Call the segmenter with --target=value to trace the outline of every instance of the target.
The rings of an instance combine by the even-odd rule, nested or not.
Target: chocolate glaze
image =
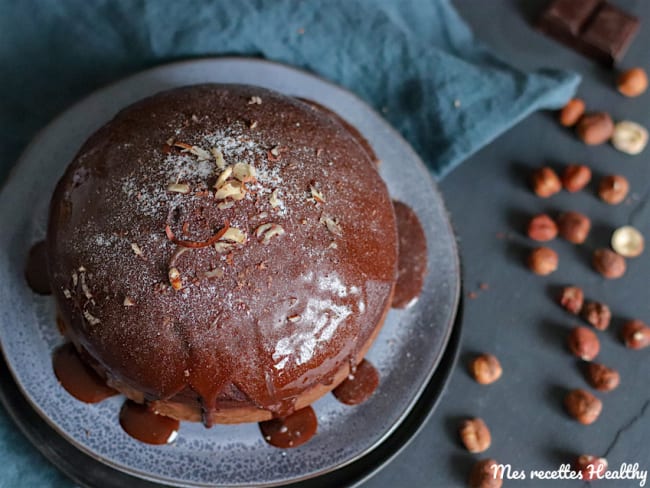
[[[96,403],[117,394],[115,390],[106,385],[105,381],[89,366],[82,361],[74,345],[70,343],[66,343],[55,350],[53,354],[53,368],[56,376],[60,383],[66,391],[79,400],[88,403]]]
[[[301,102],[264,89],[234,85],[199,85],[161,93],[127,108],[86,142],[60,181],[52,199],[47,239],[51,284],[69,337],[92,358],[89,362],[115,387],[132,398],[138,393],[149,401],[167,402],[175,408],[183,404],[199,412],[207,424],[214,413],[244,406],[283,417],[292,411],[297,398],[308,389],[329,382],[351,359],[361,359],[360,351],[380,325],[392,295],[397,269],[397,235],[392,205],[376,167],[354,136],[332,117]],[[178,142],[203,149],[219,148],[227,165],[245,161],[257,169],[257,182],[248,182],[245,198],[221,209],[212,188],[219,174],[215,158],[207,160],[173,145]],[[227,225],[244,232],[246,241],[221,254],[213,246],[183,250],[169,238],[204,243]],[[256,231],[269,222],[280,226],[285,234],[273,236],[266,244]],[[181,289],[176,290],[169,284],[170,261],[179,270]],[[190,193],[167,192],[168,185],[177,181],[189,185]],[[313,197],[312,187],[322,194],[323,202]],[[274,190],[281,204],[271,205]],[[181,408],[173,415],[186,418]]]
[[[427,268],[427,254],[426,239],[423,229],[417,216],[409,206],[397,201],[393,201],[399,236],[399,252],[398,277],[392,304],[393,308],[406,308],[412,305],[420,294],[423,286]]]
[[[292,448],[300,446],[309,440],[316,433],[317,427],[317,419],[312,407],[306,407],[284,417],[258,423],[265,440],[270,444],[279,448]]]
[[[139,404],[127,399],[121,409],[119,417],[120,423],[125,432],[134,438],[145,443],[158,445],[171,443],[176,438],[180,425],[179,421],[174,419],[157,414],[145,404]]]
[[[47,262],[46,245],[45,241],[39,241],[30,248],[25,269],[25,277],[28,284],[33,291],[38,294],[45,295],[51,294],[51,288],[48,275],[47,266]]]
[[[332,391],[333,395],[341,402],[347,405],[357,405],[366,401],[374,392],[379,384],[379,374],[375,367],[368,361],[365,358],[356,368],[355,372],[351,374],[338,386]]]

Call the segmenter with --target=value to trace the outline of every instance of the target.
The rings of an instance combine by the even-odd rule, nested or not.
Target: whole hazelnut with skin
[[[575,470],[580,473],[581,473],[583,481],[591,481],[601,479],[603,478],[608,468],[608,463],[606,459],[591,455],[581,455],[575,462]]]
[[[577,389],[569,392],[566,396],[564,402],[567,412],[579,422],[585,425],[591,424],[597,420],[602,410],[602,402],[592,394],[582,389]]]
[[[604,365],[596,363],[589,363],[586,368],[586,378],[593,388],[605,392],[611,391],[618,387],[620,383],[620,374],[615,370]]]
[[[484,459],[476,463],[471,470],[468,484],[469,488],[501,488],[503,481],[497,468],[499,463],[493,459]]]
[[[498,380],[502,374],[502,368],[499,361],[494,355],[488,354],[481,354],[474,359],[471,363],[470,368],[473,376],[476,381],[481,384],[490,384]]]
[[[527,232],[528,237],[534,240],[542,242],[552,240],[557,236],[558,230],[556,223],[547,214],[540,214],[533,217],[529,222]]]
[[[559,258],[555,251],[546,247],[540,247],[533,250],[529,255],[528,262],[529,267],[535,274],[542,275],[547,275],[557,270]]]
[[[462,441],[467,450],[472,453],[478,453],[483,452],[489,448],[491,444],[491,435],[487,426],[483,420],[479,418],[464,420],[460,425],[459,433]]]
[[[585,165],[572,164],[566,167],[562,175],[562,183],[565,189],[570,192],[576,192],[581,190],[588,184],[591,179],[592,174],[590,168]]]
[[[620,74],[617,79],[617,87],[619,92],[625,96],[630,97],[635,97],[640,95],[645,92],[648,86],[648,79],[645,70],[637,67],[628,70]]]
[[[594,251],[592,263],[596,271],[606,278],[611,279],[616,279],[622,277],[626,270],[626,263],[624,258],[616,253],[608,249],[602,248]]]
[[[547,198],[559,192],[562,187],[561,181],[555,171],[549,167],[542,167],[534,172],[532,178],[532,184],[533,190],[539,197]]]
[[[621,203],[627,196],[629,191],[629,182],[625,177],[618,175],[610,175],[602,178],[599,184],[598,193],[601,199],[607,203],[614,205]]]
[[[588,328],[580,326],[573,329],[568,336],[568,347],[573,354],[584,361],[592,361],[598,354],[600,350],[600,344],[598,338],[594,332]]]
[[[573,286],[564,287],[560,296],[560,304],[564,309],[573,314],[576,315],[581,311],[583,304],[584,299],[584,295],[583,291],[579,287]]]
[[[602,331],[608,329],[611,319],[611,310],[607,305],[599,302],[588,302],[585,306],[582,312],[583,318],[595,328]]]
[[[614,124],[609,114],[601,112],[583,115],[580,119],[576,127],[576,131],[579,138],[587,145],[598,145],[607,142],[611,137],[614,131]]]
[[[632,320],[625,323],[621,330],[621,337],[626,347],[635,350],[646,348],[650,345],[650,327],[640,320]]]
[[[565,127],[571,127],[575,125],[578,121],[585,111],[585,105],[584,101],[578,98],[575,98],[570,100],[561,110],[559,114],[559,120],[561,125]]]
[[[561,214],[558,218],[558,231],[561,236],[568,241],[574,244],[582,244],[586,239],[591,228],[591,222],[589,218],[583,214],[574,211],[570,211]]]

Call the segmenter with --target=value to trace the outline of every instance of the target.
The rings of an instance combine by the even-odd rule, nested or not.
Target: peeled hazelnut
[[[608,463],[605,458],[601,458],[591,455],[580,455],[575,463],[575,470],[580,473],[581,473],[583,481],[590,481],[602,479],[607,471],[608,467]]]
[[[545,247],[540,247],[533,250],[529,256],[528,261],[529,268],[535,273],[539,275],[547,275],[553,272],[557,269],[559,260],[557,253],[552,249]]]
[[[568,241],[575,244],[582,244],[586,239],[589,233],[591,226],[590,219],[583,214],[574,211],[570,211],[561,214],[558,219],[558,226],[559,234]]]
[[[554,239],[557,235],[558,231],[556,223],[546,214],[538,214],[529,221],[527,233],[529,238],[538,241],[549,241]]]
[[[585,104],[583,100],[576,98],[570,100],[561,110],[559,116],[559,120],[561,125],[566,127],[570,127],[576,124],[580,118],[584,114],[585,108]]]
[[[583,318],[595,328],[598,330],[606,330],[609,326],[611,318],[611,312],[609,307],[605,304],[598,302],[588,302],[585,306],[582,312]]]
[[[534,172],[532,178],[532,186],[535,193],[539,196],[545,198],[549,197],[559,192],[562,187],[559,177],[553,169],[549,167],[542,167]]]
[[[576,131],[579,138],[587,145],[598,145],[604,143],[610,139],[614,130],[614,124],[609,114],[602,112],[594,113],[583,115],[576,126]]]
[[[616,124],[614,130],[611,140],[613,146],[620,151],[632,155],[636,155],[642,152],[645,148],[648,142],[648,132],[646,128],[637,123],[629,121],[621,121]]]
[[[567,166],[564,171],[562,177],[562,182],[565,189],[570,192],[576,192],[582,190],[589,182],[592,176],[590,168],[585,165],[572,164]]]
[[[594,251],[592,264],[596,271],[597,271],[606,278],[611,279],[616,279],[622,277],[626,270],[626,263],[624,258],[616,253],[608,249],[601,248]]]
[[[488,354],[481,354],[472,361],[470,368],[473,376],[476,381],[481,384],[490,384],[498,380],[502,374],[502,368],[499,361],[494,355]]]
[[[617,87],[619,92],[625,96],[630,97],[635,97],[640,95],[647,90],[648,80],[645,70],[637,67],[628,70],[620,74],[617,79]]]
[[[636,257],[642,254],[644,249],[644,237],[638,230],[631,226],[622,226],[614,231],[611,238],[611,248],[617,253],[625,257],[631,258]]]
[[[483,420],[478,418],[462,421],[459,431],[462,442],[469,452],[474,453],[479,453],[488,449],[491,444],[491,435],[487,426]]]
[[[650,346],[650,327],[640,320],[632,320],[625,323],[621,331],[621,336],[626,347],[637,350]]]
[[[591,386],[600,391],[606,392],[614,390],[620,383],[620,374],[615,370],[604,365],[596,363],[588,363],[586,370],[586,376]]]
[[[563,288],[560,298],[560,303],[562,307],[572,314],[577,315],[581,310],[583,305],[584,295],[582,290],[578,287],[572,286],[567,287]]]
[[[618,175],[610,175],[601,179],[599,186],[598,193],[601,199],[607,203],[614,205],[621,203],[626,197],[629,191],[629,182],[625,177]]]
[[[602,410],[602,401],[587,391],[580,389],[576,389],[568,393],[565,398],[564,402],[567,412],[579,422],[585,425],[591,424],[596,421]]]
[[[498,462],[493,459],[484,459],[476,463],[471,470],[468,484],[469,488],[501,488],[503,481],[501,476],[499,476],[500,472],[498,472]]]
[[[597,356],[600,350],[600,344],[598,338],[594,332],[586,327],[576,327],[570,332],[568,339],[568,346],[571,352],[576,356],[585,361],[591,361]]]

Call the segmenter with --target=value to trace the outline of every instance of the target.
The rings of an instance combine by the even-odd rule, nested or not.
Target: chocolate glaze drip
[[[399,239],[398,277],[392,304],[393,308],[406,308],[412,305],[421,293],[427,268],[427,254],[426,239],[423,229],[417,216],[411,208],[401,202],[395,201],[393,203],[395,212]]]
[[[105,381],[89,366],[82,361],[76,349],[72,343],[66,343],[55,350],[53,354],[53,368],[56,376],[60,383],[66,391],[79,400],[88,403],[96,403],[117,394],[115,390],[106,385]]]
[[[128,435],[142,442],[155,445],[168,444],[174,441],[177,435],[179,429],[180,421],[157,414],[146,404],[139,404],[127,399],[121,409],[119,418],[121,426]]]
[[[364,359],[357,367],[355,372],[350,374],[340,385],[333,390],[333,395],[342,403],[349,405],[357,405],[366,401],[374,392],[379,384],[379,374],[376,368],[368,361]]]
[[[51,290],[47,268],[47,263],[46,246],[44,241],[40,241],[32,246],[29,252],[25,270],[25,277],[28,284],[33,291],[38,294],[45,295],[51,294]]]
[[[305,407],[285,417],[277,418],[259,423],[260,429],[266,441],[273,446],[281,448],[292,448],[297,447],[305,443],[316,433],[317,427],[317,420],[313,408],[309,407]]]

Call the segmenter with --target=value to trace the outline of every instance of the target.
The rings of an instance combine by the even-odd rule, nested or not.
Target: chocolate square
[[[553,0],[543,12],[538,22],[538,27],[545,32],[553,37],[572,38],[578,37],[582,31],[583,27],[589,18],[601,4],[601,0]]]
[[[581,38],[586,48],[585,54],[608,65],[612,65],[623,57],[639,28],[639,19],[610,4],[604,4],[598,10],[595,15],[585,28]]]

